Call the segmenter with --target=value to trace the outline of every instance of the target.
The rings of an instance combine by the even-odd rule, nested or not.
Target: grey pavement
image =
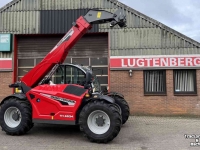
[[[127,123],[123,125],[119,134],[112,142],[105,144],[90,143],[82,134],[77,126],[52,125],[44,124],[35,124],[34,128],[29,132],[25,135],[21,136],[12,136],[6,135],[4,131],[0,131],[0,150],[91,150],[143,150],[176,150],[199,149],[200,147],[191,147],[189,143],[197,141],[194,139],[186,139],[184,135],[195,134],[200,135],[200,118],[195,118],[155,117],[130,117]]]

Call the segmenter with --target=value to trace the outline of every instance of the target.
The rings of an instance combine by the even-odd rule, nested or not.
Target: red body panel
[[[81,104],[82,100],[87,92],[89,92],[87,90],[80,96],[76,96],[71,94],[65,93],[62,91],[69,85],[63,84],[61,85],[41,85],[36,87],[28,92],[26,95],[30,102],[32,106],[32,113],[33,119],[39,119],[54,120],[58,120],[75,121],[76,119],[76,113]],[[63,99],[70,100],[75,102],[74,105],[65,105],[61,104],[61,102],[52,98],[52,96],[55,96]],[[30,94],[34,95],[34,99],[32,96],[32,100]],[[82,88],[84,87],[80,86],[78,87]]]
[[[61,40],[52,50],[52,51],[48,53],[46,57],[36,66],[24,76],[21,80],[22,82],[26,84],[26,86],[33,88],[38,85],[38,84],[57,63],[63,63],[69,51],[82,36],[90,29],[91,29],[91,25],[81,16],[76,22],[76,26],[73,26],[71,29]],[[70,37],[69,39],[67,38]]]

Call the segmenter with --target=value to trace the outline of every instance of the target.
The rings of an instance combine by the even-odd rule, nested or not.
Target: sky
[[[199,42],[200,42],[200,18],[199,20],[200,12],[200,0],[118,0],[121,2],[138,11],[162,23],[166,25],[171,28],[172,28],[185,35]],[[12,0],[0,0],[0,7],[4,6],[6,4]]]

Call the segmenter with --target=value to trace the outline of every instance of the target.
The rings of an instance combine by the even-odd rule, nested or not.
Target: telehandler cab
[[[87,31],[91,29],[93,24],[110,23],[110,28],[118,24],[121,28],[126,26],[126,19],[121,10],[117,10],[114,14],[103,10],[89,10],[87,14],[78,18],[71,29],[66,34],[58,43],[47,55],[42,61],[31,70],[19,81],[8,86],[12,88],[18,88],[18,92],[3,99],[0,105],[0,124],[3,131],[10,135],[21,135],[26,133],[33,127],[34,123],[64,124],[67,125],[79,125],[80,129],[89,140],[93,142],[106,143],[114,139],[118,134],[121,128],[122,123],[121,108],[115,103],[115,99],[109,96],[94,92],[91,86],[94,79],[91,73],[87,72],[85,77],[86,79],[84,85],[70,84],[58,84],[54,85],[48,84],[52,75],[59,66],[59,65],[63,63],[69,51],[75,44]]]

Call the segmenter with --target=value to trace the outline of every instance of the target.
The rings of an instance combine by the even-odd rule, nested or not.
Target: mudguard
[[[100,95],[97,97],[101,100],[104,100],[109,102],[110,103],[115,103],[115,100],[111,97],[107,95]]]
[[[14,97],[18,98],[22,100],[26,100],[27,98],[25,94],[21,93],[19,94],[15,94],[8,96],[2,100],[2,103],[1,101],[0,105],[3,104],[4,101],[10,98]]]
[[[83,106],[87,103],[94,100],[104,100],[110,103],[115,103],[115,99],[107,95],[97,94],[93,94],[95,95],[91,95],[93,96],[88,99],[84,99],[82,105]]]
[[[115,97],[116,96],[120,97],[121,98],[125,98],[123,97],[125,96],[120,93],[114,92],[108,92],[110,93],[106,93],[106,95]]]

